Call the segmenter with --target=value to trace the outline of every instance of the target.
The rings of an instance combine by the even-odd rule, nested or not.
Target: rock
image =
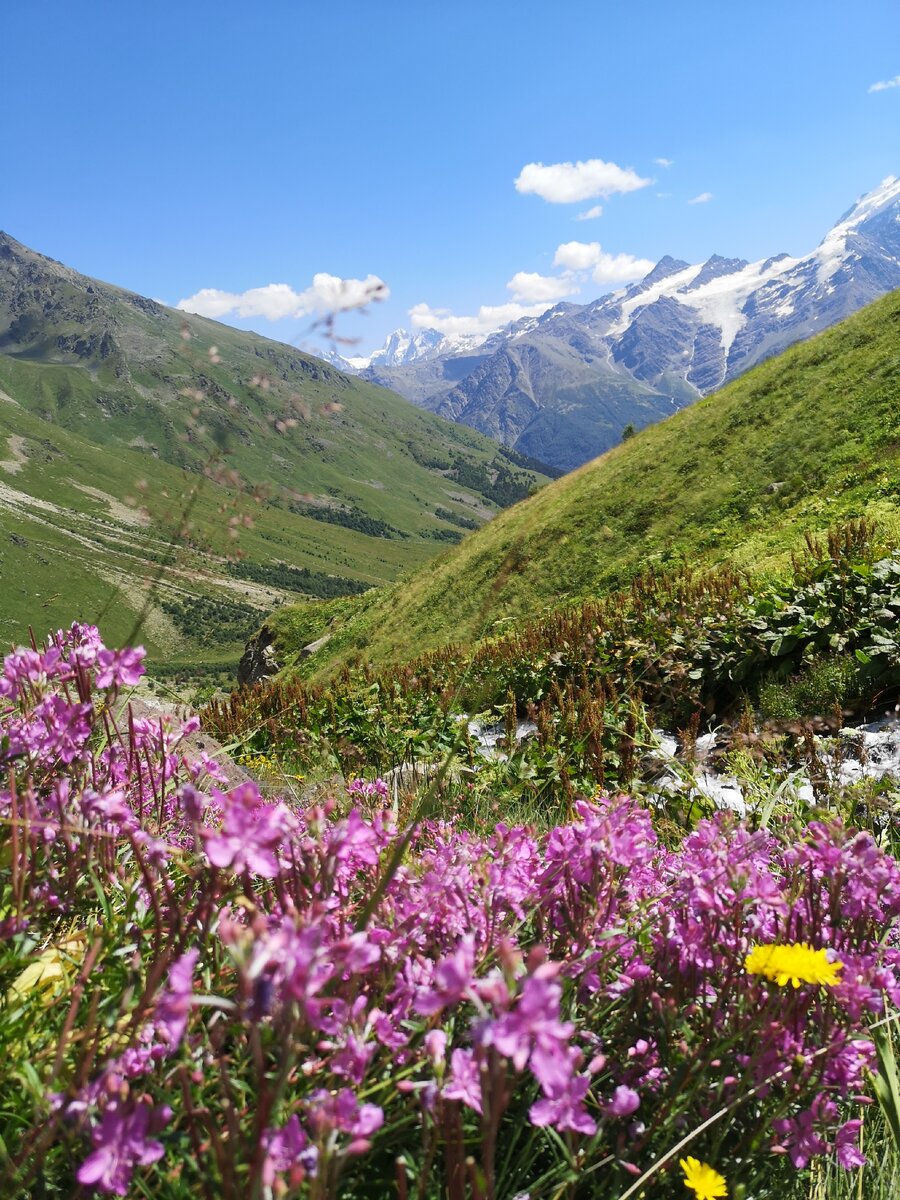
[[[331,638],[332,634],[327,634],[304,646],[301,650],[300,654],[303,659],[311,656],[324,646]]]
[[[765,490],[766,494],[777,494],[780,490],[786,486],[786,481],[775,481],[766,486]]]
[[[250,686],[273,676],[281,670],[281,664],[277,661],[274,645],[274,634],[268,626],[263,625],[259,632],[250,639],[246,646],[238,667],[237,680],[239,687]]]
[[[223,786],[226,791],[254,778],[234,761],[217,740],[203,730],[199,730],[184,737],[179,743],[178,751],[186,756],[189,761],[196,761],[204,752],[221,768],[226,778]],[[131,709],[134,718],[157,722],[162,718],[173,718],[176,724],[183,723],[192,713],[188,707],[170,703],[151,696],[130,697],[127,707]],[[119,726],[128,745],[128,719],[123,715]]]

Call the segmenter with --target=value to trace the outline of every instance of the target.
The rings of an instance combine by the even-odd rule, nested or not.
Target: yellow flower
[[[693,1157],[679,1160],[679,1164],[685,1176],[684,1181],[686,1187],[695,1193],[697,1200],[719,1200],[727,1195],[727,1186],[724,1177],[708,1164],[704,1163]]]
[[[840,982],[839,973],[844,965],[840,961],[829,962],[826,949],[813,950],[807,943],[796,943],[789,945],[768,944],[756,946],[745,958],[745,969],[748,973],[761,975],[782,987],[790,983],[795,989],[805,983],[820,986],[833,986]]]

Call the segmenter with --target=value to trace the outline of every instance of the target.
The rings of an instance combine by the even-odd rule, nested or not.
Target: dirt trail
[[[8,437],[8,451],[11,456],[11,459],[0,460],[0,468],[8,474],[16,474],[29,462],[28,457],[25,451],[26,439],[19,435],[13,434]]]

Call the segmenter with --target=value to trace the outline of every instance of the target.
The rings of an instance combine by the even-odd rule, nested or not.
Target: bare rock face
[[[240,687],[249,686],[274,676],[281,668],[281,664],[277,661],[274,645],[274,632],[264,624],[257,634],[249,640],[239,663],[237,674],[237,682]]]

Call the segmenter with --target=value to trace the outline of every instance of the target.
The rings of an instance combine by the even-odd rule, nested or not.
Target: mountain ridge
[[[319,596],[386,583],[424,561],[544,478],[481,435],[444,421],[373,384],[341,374],[321,360],[263,337],[165,307],[154,300],[79,273],[2,233],[0,240],[0,527],[0,578],[5,582],[0,637],[22,641],[39,606],[41,619],[60,626],[104,611],[107,636],[127,637],[145,601],[153,574],[174,535],[183,543],[143,634],[155,656],[211,651],[216,612],[227,627],[256,622],[272,604],[308,587]],[[179,498],[195,506],[190,528],[180,525]],[[201,609],[207,614],[200,640],[189,631]],[[245,638],[228,634],[223,641],[235,653]]]
[[[403,359],[373,356],[360,374],[396,390],[431,411],[466,424],[559,468],[570,469],[617,444],[626,425],[641,428],[725,384],[758,362],[833,324],[900,285],[900,179],[891,175],[847,210],[812,252],[796,258],[781,252],[754,263],[714,254],[698,265],[665,255],[641,281],[580,306],[567,302],[551,307],[541,317],[528,317],[459,350],[441,344],[437,331],[419,330],[418,343],[408,334]]]

